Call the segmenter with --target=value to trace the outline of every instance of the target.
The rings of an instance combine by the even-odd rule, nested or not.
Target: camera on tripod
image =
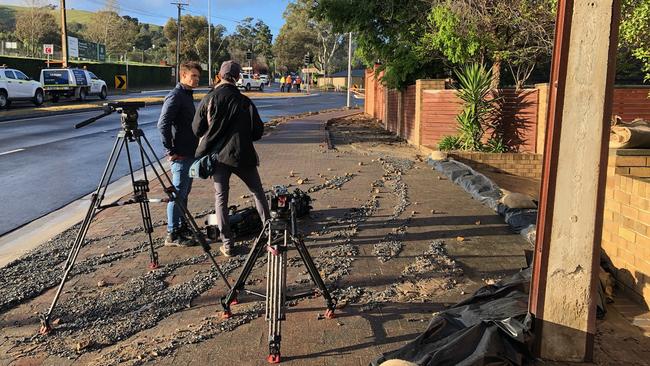
[[[287,220],[291,218],[291,204],[293,201],[293,206],[295,217],[299,218],[308,215],[311,209],[311,198],[303,191],[296,188],[292,194],[286,186],[274,186],[268,196],[270,212],[273,219],[283,219]]]

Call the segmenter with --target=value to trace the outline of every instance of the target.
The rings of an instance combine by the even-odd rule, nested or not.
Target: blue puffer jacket
[[[179,82],[176,86],[165,98],[157,126],[161,135],[163,145],[166,150],[166,154],[171,155],[175,154],[186,157],[193,157],[198,144],[198,139],[194,134],[192,130],[192,123],[195,112],[195,107],[193,99],[193,91],[190,89],[185,89]]]

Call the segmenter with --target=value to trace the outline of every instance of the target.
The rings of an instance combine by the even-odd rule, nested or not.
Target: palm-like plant
[[[482,150],[483,145],[481,140],[485,131],[485,126],[486,122],[494,111],[495,98],[488,100],[492,78],[491,72],[481,64],[471,64],[456,73],[459,81],[459,87],[457,90],[457,95],[464,103],[463,109],[457,117],[460,145],[463,150],[469,150],[478,151]]]

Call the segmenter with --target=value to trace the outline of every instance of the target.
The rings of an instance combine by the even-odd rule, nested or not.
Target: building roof
[[[352,69],[351,72],[352,77],[364,77],[365,75],[365,70],[363,69]],[[330,75],[327,76],[329,77],[347,77],[347,70],[343,70]]]

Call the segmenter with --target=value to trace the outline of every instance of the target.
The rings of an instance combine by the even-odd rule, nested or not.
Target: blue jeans
[[[172,183],[177,192],[177,200],[186,205],[188,196],[191,190],[192,182],[192,178],[188,177],[189,169],[194,161],[194,159],[190,157],[180,160],[176,160],[171,162]],[[167,215],[168,219],[167,232],[171,232],[181,227],[184,222],[181,209],[176,201],[170,201],[167,206]]]

